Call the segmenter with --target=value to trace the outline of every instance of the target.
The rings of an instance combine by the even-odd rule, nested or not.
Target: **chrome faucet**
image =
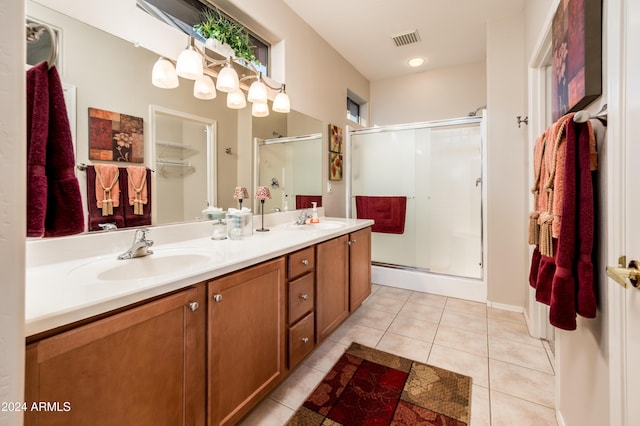
[[[98,225],[100,229],[108,231],[116,230],[118,229],[116,224],[114,223],[100,223]]]
[[[294,224],[297,225],[302,225],[306,224],[306,220],[310,218],[311,216],[307,214],[307,209],[303,209],[300,214],[298,218]]]
[[[120,260],[130,259],[138,257],[143,257],[154,253],[148,248],[153,245],[153,241],[146,238],[146,235],[149,230],[145,228],[137,229],[136,231],[132,245],[127,251],[119,255],[118,258]]]

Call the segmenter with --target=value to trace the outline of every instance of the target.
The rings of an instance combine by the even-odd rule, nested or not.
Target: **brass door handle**
[[[607,266],[606,271],[607,275],[623,287],[626,288],[628,287],[627,280],[628,279],[632,286],[636,288],[640,287],[640,262],[633,260],[629,262],[629,263],[627,268],[620,266],[616,267]],[[621,264],[625,264],[622,261]]]

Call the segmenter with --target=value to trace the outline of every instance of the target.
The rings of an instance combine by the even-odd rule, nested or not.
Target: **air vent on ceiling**
[[[415,31],[395,36],[392,37],[393,40],[396,46],[398,47],[415,43],[419,42],[421,40],[417,30]]]

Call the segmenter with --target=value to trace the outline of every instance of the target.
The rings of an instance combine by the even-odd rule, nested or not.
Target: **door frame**
[[[616,265],[618,261],[617,257],[625,253],[625,195],[626,191],[625,166],[626,121],[627,112],[625,95],[626,91],[627,43],[628,36],[626,10],[627,0],[609,0],[606,2],[607,30],[606,35],[608,114],[607,140],[616,142],[608,144],[606,162],[607,200],[606,222],[607,230],[607,261],[609,265]],[[609,363],[610,425],[628,426],[627,409],[626,349],[626,290],[608,278],[607,299],[609,346]]]

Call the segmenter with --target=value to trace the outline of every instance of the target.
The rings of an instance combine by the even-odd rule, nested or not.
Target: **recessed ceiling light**
[[[409,60],[408,63],[411,67],[418,67],[424,63],[424,58],[418,57],[417,57]]]

